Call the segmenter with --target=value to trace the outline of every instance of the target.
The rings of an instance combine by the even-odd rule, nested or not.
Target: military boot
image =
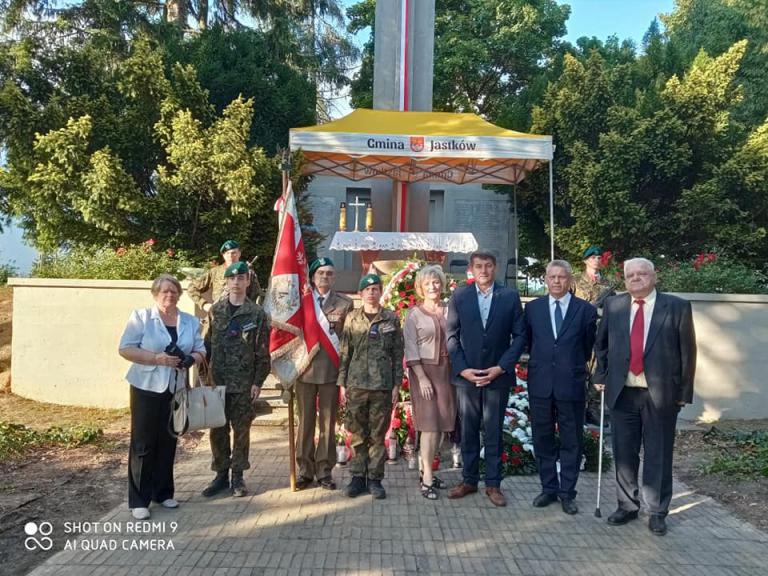
[[[232,488],[234,497],[242,497],[247,495],[247,488],[244,482],[243,477],[243,471],[232,471]]]
[[[215,477],[206,487],[202,492],[202,495],[206,497],[211,497],[220,492],[229,488],[230,484],[229,479],[229,470],[217,472]]]
[[[368,489],[372,495],[373,499],[386,499],[386,492],[382,484],[381,480],[368,479]]]
[[[357,476],[353,476],[350,482],[344,489],[344,494],[348,497],[353,498],[357,496],[368,492],[368,487],[367,489],[365,478]]]

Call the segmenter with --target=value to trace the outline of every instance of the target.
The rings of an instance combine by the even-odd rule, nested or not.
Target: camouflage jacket
[[[576,296],[587,301],[596,306],[601,307],[605,299],[604,297],[608,295],[607,293],[615,290],[615,286],[606,278],[602,277],[596,282],[585,272],[584,272],[576,278],[574,284],[574,292]]]
[[[261,386],[270,371],[269,338],[270,327],[268,317],[260,306],[247,299],[235,312],[231,314],[228,298],[217,300],[211,311],[211,328],[206,336],[211,348],[211,373],[214,384],[226,386],[228,392],[248,392],[253,384]]]
[[[222,297],[227,295],[226,284],[226,279],[223,277],[227,267],[224,263],[208,270],[200,276],[191,281],[187,292],[189,296],[198,307],[202,309],[205,303],[217,303]],[[257,302],[261,295],[261,288],[257,276],[251,270],[251,283],[249,286],[247,295],[253,302]],[[210,298],[205,297],[210,290]]]
[[[346,318],[341,338],[339,375],[336,383],[340,386],[370,390],[390,390],[400,385],[403,375],[403,363],[404,347],[402,330],[397,315],[390,310],[382,309],[373,320],[369,321],[361,307],[350,312]]]

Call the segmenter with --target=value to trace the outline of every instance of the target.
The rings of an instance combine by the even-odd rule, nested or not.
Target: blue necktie
[[[555,308],[554,317],[555,321],[556,337],[558,337],[560,333],[563,321],[563,316],[562,311],[559,300],[555,300]]]

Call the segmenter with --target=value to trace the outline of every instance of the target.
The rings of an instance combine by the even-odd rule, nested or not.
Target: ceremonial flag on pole
[[[279,232],[270,280],[265,302],[265,309],[271,319],[270,350],[272,372],[287,389],[305,370],[321,346],[326,350],[334,365],[338,367],[339,357],[338,353],[339,345],[338,337],[331,331],[327,320],[320,310],[314,298],[308,275],[308,266],[291,183],[289,182],[285,193],[274,206],[279,215]]]

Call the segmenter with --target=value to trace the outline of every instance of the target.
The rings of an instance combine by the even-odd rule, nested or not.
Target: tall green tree
[[[435,0],[434,86],[433,106],[436,110],[479,113],[492,119],[498,114],[506,99],[518,93],[541,72],[556,54],[559,40],[566,32],[565,24],[570,11],[569,6],[559,4],[554,0]],[[352,99],[354,104],[372,102],[373,73],[372,41],[364,47],[362,66],[352,85]],[[351,30],[356,31],[368,26],[374,27],[375,3],[369,0],[354,5],[348,12]]]
[[[276,220],[271,207],[281,188],[278,162],[272,152],[287,141],[286,118],[313,118],[314,88],[305,75],[270,58],[266,41],[255,32],[232,32],[232,43],[222,39],[222,30],[209,30],[193,40],[184,40],[177,29],[144,18],[124,2],[97,1],[109,10],[95,10],[91,2],[57,14],[55,19],[16,27],[23,34],[0,42],[0,136],[7,163],[0,173],[0,205],[4,214],[19,218],[28,237],[43,251],[76,244],[120,245],[155,238],[161,246],[183,249],[202,261],[215,255],[215,248],[227,237],[238,236],[249,254],[261,254],[266,268],[274,245]],[[235,46],[258,59],[258,66],[247,67],[248,81],[234,80],[213,98],[200,80],[194,64],[209,60],[207,81],[220,87],[227,71],[227,48]],[[184,60],[173,57],[185,44],[193,48]],[[243,71],[242,53],[234,59],[236,72]],[[127,35],[125,26],[142,22]]]

